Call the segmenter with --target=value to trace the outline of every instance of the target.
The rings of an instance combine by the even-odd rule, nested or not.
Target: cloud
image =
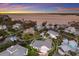
[[[43,4],[39,3],[34,4],[36,3],[32,4],[34,3],[0,3],[0,12],[4,12],[8,13],[11,12],[9,13],[13,12],[11,13],[17,13],[15,12],[20,13],[18,12],[23,13],[21,12],[25,13],[29,13],[27,12],[32,13],[54,13],[59,12],[57,13],[61,12],[59,13],[64,12],[79,12],[79,8],[75,7],[73,8],[71,4],[71,7],[68,8],[68,6],[66,7],[63,6],[63,4],[51,4],[53,3],[49,4],[51,3],[47,4],[49,3],[44,4],[43,2]],[[67,4],[66,3],[66,5],[67,5]]]
[[[17,11],[22,10],[32,8],[34,6],[27,6],[20,4],[12,4],[8,3],[10,4],[0,4],[0,12],[4,11],[2,12],[7,11],[14,11],[12,10],[16,11],[19,10]]]
[[[63,10],[77,10],[78,12],[79,8],[63,8]]]

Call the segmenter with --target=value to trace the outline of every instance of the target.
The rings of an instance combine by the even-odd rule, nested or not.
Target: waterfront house
[[[67,29],[66,27],[64,31],[68,33],[73,33],[73,35],[76,31],[75,27],[68,27]]]
[[[50,30],[47,32],[51,38],[57,39],[57,36],[59,36],[59,33],[52,30]]]
[[[42,30],[43,28],[44,30],[44,26],[40,25],[37,25],[35,26],[38,31]]]

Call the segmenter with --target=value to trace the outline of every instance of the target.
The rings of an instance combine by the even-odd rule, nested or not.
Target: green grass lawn
[[[16,44],[16,42],[8,42],[4,44],[1,44],[0,47],[0,52],[4,51],[5,50],[9,47]]]
[[[34,48],[28,45],[26,45],[25,48],[28,48],[28,56],[38,56],[38,52],[37,49]]]
[[[53,39],[52,42],[52,46],[53,46],[51,50],[50,50],[48,55],[51,56],[58,52],[58,46],[59,46],[61,41],[58,39]]]

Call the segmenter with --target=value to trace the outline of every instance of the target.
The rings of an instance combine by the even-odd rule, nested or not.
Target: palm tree
[[[57,30],[57,28],[58,24],[55,24],[54,27],[55,30]]]
[[[42,23],[42,26],[46,26],[47,22],[48,21],[46,21]]]
[[[32,27],[34,27],[36,25],[36,21],[30,21],[32,20],[26,21],[23,20],[23,28],[26,29]]]
[[[2,30],[0,30],[0,38],[1,36],[0,41],[6,40],[5,39],[5,37],[9,36],[8,35],[8,33],[6,31]]]

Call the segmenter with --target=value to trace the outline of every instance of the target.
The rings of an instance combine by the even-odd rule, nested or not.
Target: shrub
[[[38,56],[38,52],[37,49],[36,49],[32,47],[27,45],[26,48],[28,48],[28,56]]]
[[[16,42],[8,42],[4,44],[1,44],[0,47],[0,52],[4,51],[5,50],[9,47],[16,44]]]

